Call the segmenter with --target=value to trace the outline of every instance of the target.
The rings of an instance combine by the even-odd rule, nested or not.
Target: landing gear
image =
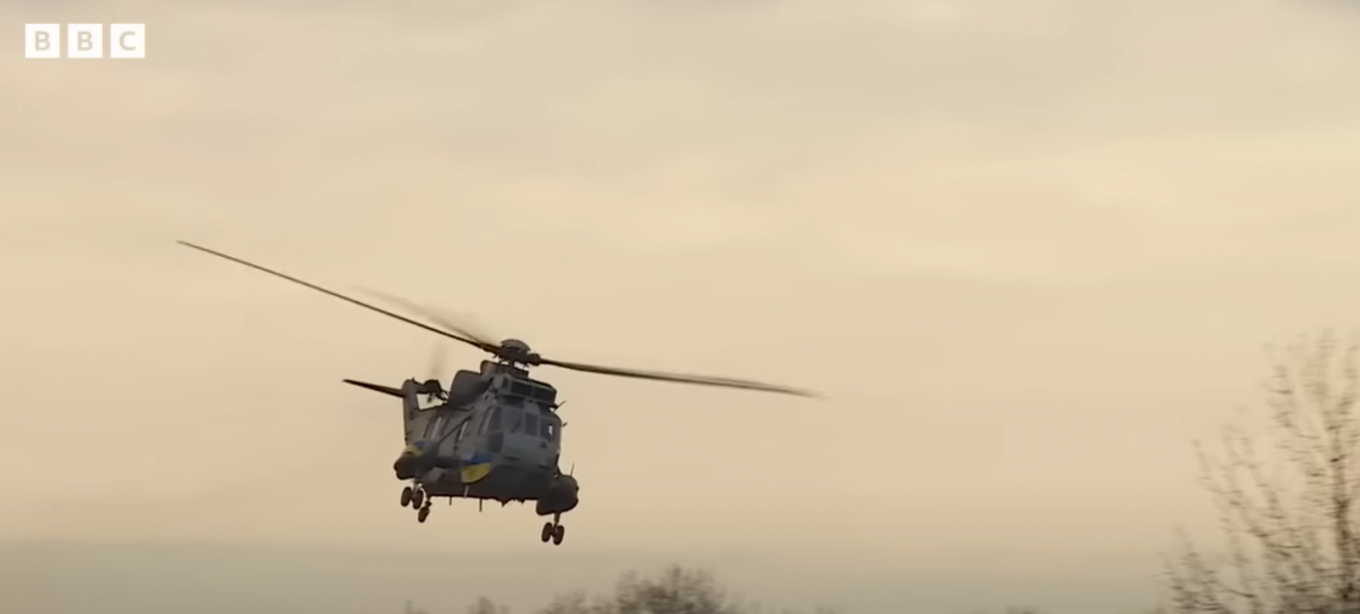
[[[423,523],[426,521],[431,511],[432,498],[417,484],[412,486],[408,486],[403,489],[401,496],[401,502],[403,507],[410,507],[417,510],[417,518],[418,522]]]
[[[554,515],[553,521],[544,524],[541,533],[541,541],[546,544],[550,541],[555,545],[560,545],[564,538],[565,528],[560,522],[560,513]]]

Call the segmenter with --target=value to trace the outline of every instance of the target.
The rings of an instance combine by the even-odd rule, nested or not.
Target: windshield
[[[549,387],[535,385],[521,381],[512,381],[508,391],[508,396],[524,399],[529,399],[550,405],[554,403],[556,398],[556,390]]]

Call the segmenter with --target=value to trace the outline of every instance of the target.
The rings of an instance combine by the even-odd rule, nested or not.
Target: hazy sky
[[[753,553],[803,564],[856,612],[901,612],[914,592],[891,604],[845,588],[945,573],[977,578],[937,603],[960,609],[1025,599],[1061,613],[1106,595],[1112,612],[1136,606],[1175,527],[1212,528],[1209,505],[1195,485],[1189,444],[1256,397],[1265,344],[1326,326],[1353,327],[1360,299],[1355,167],[1360,148],[1360,10],[1345,3],[1306,0],[490,1],[0,1],[0,321],[0,539],[416,550],[455,552],[535,553],[549,570],[594,552],[701,558]],[[435,341],[421,331],[173,244],[192,240],[341,288],[366,285],[470,314],[498,335],[520,337],[549,357],[774,380],[824,390],[826,402],[543,371],[568,400],[565,463],[575,464],[583,495],[562,548],[546,550],[530,507],[438,506],[425,526],[400,507],[391,462],[401,447],[397,404],[338,381],[424,378]],[[144,61],[23,60],[22,22],[146,22],[149,51]],[[1057,578],[1044,593],[1013,598],[990,579],[1024,570]],[[1086,582],[1076,572],[1124,574],[1125,593]],[[451,366],[476,365],[475,350],[447,347]],[[776,568],[748,574],[777,586]]]

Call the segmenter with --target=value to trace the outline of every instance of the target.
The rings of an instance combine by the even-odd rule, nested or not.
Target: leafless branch
[[[1310,344],[1302,340],[1273,362],[1265,394],[1275,449],[1281,453],[1289,479],[1273,478],[1255,437],[1239,424],[1224,426],[1220,451],[1213,455],[1196,443],[1202,481],[1219,514],[1228,550],[1222,561],[1210,560],[1183,537],[1179,555],[1166,559],[1171,614],[1360,614],[1360,545],[1357,541],[1356,497],[1360,490],[1360,456],[1355,449],[1360,440],[1360,418],[1354,410],[1360,395],[1360,339],[1354,339],[1342,353],[1332,334],[1327,331]]]

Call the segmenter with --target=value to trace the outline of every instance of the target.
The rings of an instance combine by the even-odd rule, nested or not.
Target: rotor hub
[[[528,344],[521,340],[515,339],[506,339],[501,341],[497,349],[496,354],[501,359],[511,363],[516,363],[528,365],[537,365],[541,363],[541,358],[537,353],[533,352]]]
[[[501,342],[501,347],[509,351],[527,354],[531,351],[527,343],[517,339],[506,339]]]

